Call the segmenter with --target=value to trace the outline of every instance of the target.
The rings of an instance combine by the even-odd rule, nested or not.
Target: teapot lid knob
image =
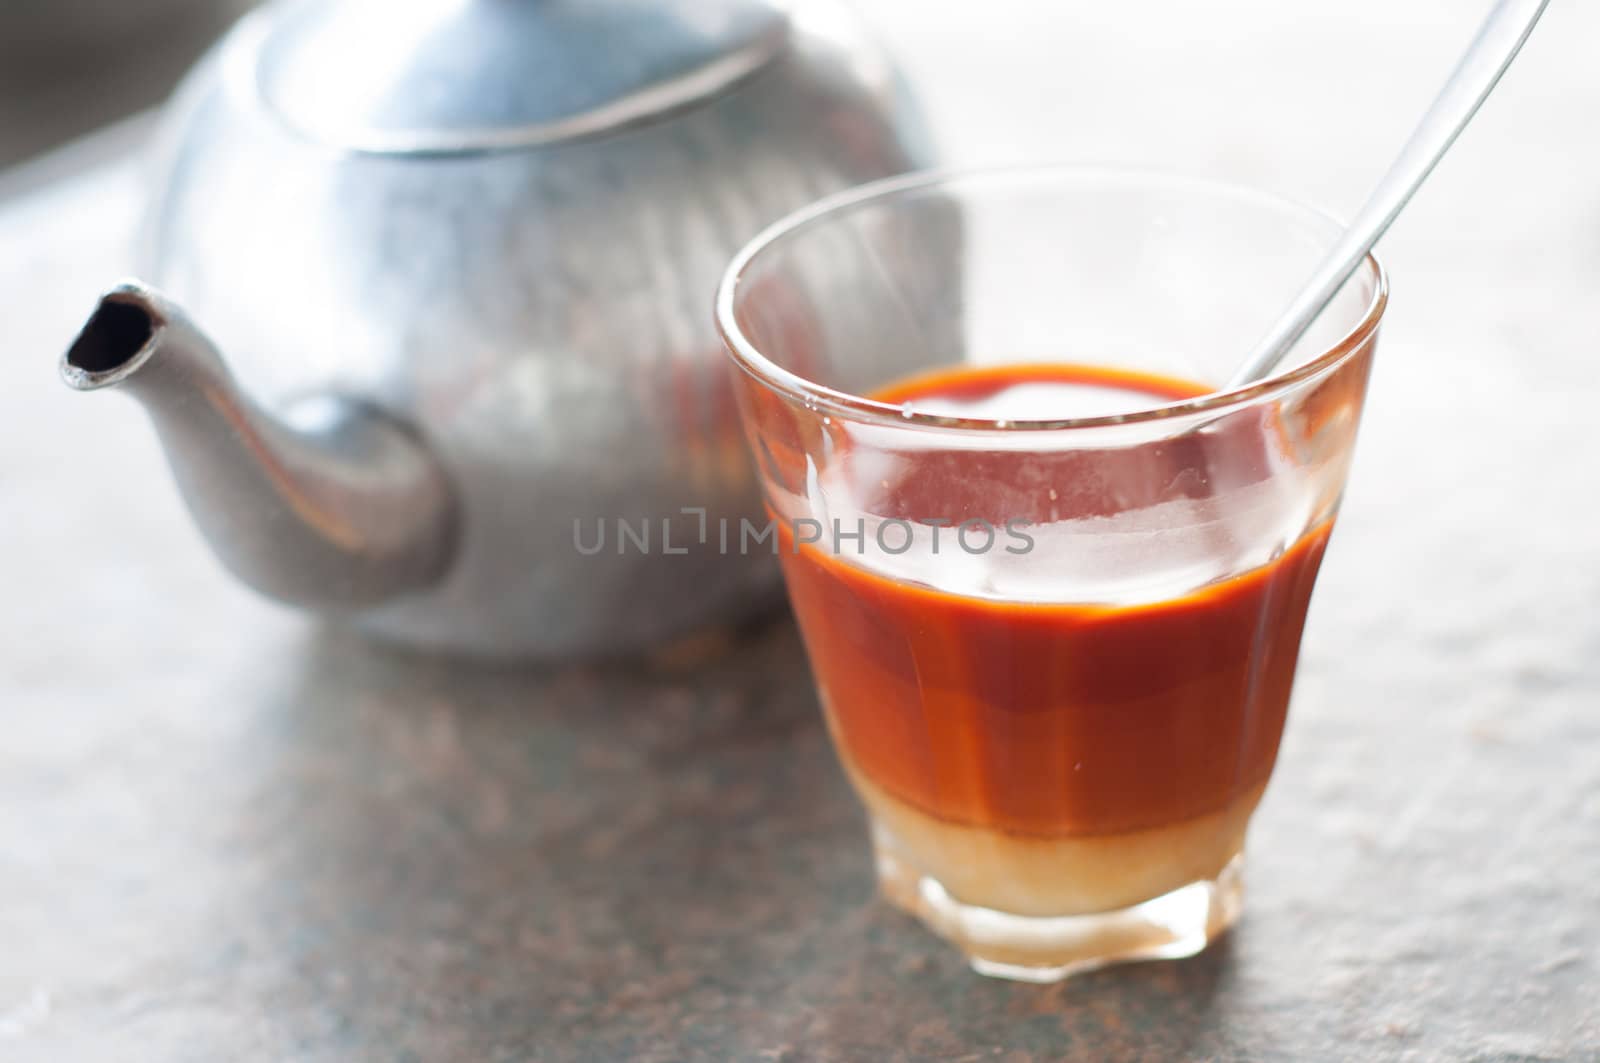
[[[442,154],[525,148],[608,132],[713,95],[766,64],[783,49],[791,29],[784,11],[753,0],[282,0],[260,20],[250,43],[255,84],[265,105],[295,131],[327,145],[364,152]]]

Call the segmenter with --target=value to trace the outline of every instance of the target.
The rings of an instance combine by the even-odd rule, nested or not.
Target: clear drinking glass
[[[1346,479],[1387,284],[1379,264],[1369,258],[1272,380],[1226,393],[1209,392],[1235,367],[1340,231],[1334,220],[1262,193],[1182,177],[1094,168],[1055,168],[894,178],[825,200],[766,230],[731,263],[715,307],[788,584],[836,751],[867,812],[883,892],[957,945],[981,972],[1044,981],[1112,961],[1194,954],[1238,916],[1245,831],[1275,763],[1311,588]],[[896,383],[935,372],[1013,384],[1003,408],[946,403]],[[1086,388],[1029,393],[1028,380],[1065,362]],[[1156,397],[1139,382],[1175,379],[1193,386]]]

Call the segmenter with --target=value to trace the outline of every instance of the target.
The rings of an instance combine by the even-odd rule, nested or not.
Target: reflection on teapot
[[[110,291],[62,362],[65,380],[79,390],[120,387],[149,409],[189,508],[221,559],[244,581],[281,600],[355,618],[367,631],[402,642],[486,655],[616,652],[647,645],[759,607],[777,586],[770,556],[729,556],[694,541],[702,521],[761,517],[709,308],[717,277],[734,250],[769,221],[829,191],[928,164],[929,154],[897,78],[844,11],[823,0],[783,9],[745,0],[409,0],[288,0],[246,18],[188,78],[159,137],[142,282]],[[693,546],[684,554],[633,550],[584,554],[574,548],[574,527],[595,521],[672,522],[671,541]]]

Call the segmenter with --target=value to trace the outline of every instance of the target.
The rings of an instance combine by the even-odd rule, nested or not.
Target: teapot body
[[[773,600],[778,574],[768,546],[723,545],[718,529],[765,522],[710,309],[716,282],[731,254],[768,222],[830,191],[927,165],[931,154],[897,77],[870,45],[835,17],[824,34],[798,20],[771,61],[707,98],[607,131],[568,140],[474,150],[370,151],[317,143],[261,102],[253,64],[274,15],[271,8],[248,19],[190,76],[159,135],[144,242],[144,271],[208,327],[243,388],[268,406],[328,392],[371,403],[414,431],[448,476],[460,508],[457,554],[438,585],[354,614],[373,634],[410,644],[492,656],[624,652],[751,613]]]

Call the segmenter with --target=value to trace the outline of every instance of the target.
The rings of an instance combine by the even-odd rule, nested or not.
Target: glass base
[[[1241,913],[1243,900],[1243,852],[1237,853],[1213,879],[1196,880],[1155,898],[1125,908],[1087,914],[1055,917],[1023,916],[960,902],[937,880],[914,865],[880,826],[874,825],[873,836],[877,873],[882,892],[890,902],[915,916],[965,953],[972,968],[983,975],[1045,984],[1111,964],[1143,960],[1183,958],[1197,954],[1229,928]]]

